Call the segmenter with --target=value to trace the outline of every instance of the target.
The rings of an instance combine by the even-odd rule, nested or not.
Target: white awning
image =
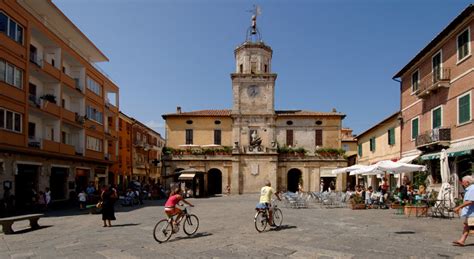
[[[409,156],[401,158],[399,161],[396,162],[406,163],[409,163],[413,161],[415,159],[419,157],[419,155],[412,155],[414,156]]]
[[[193,180],[195,176],[195,173],[184,173],[180,175],[178,179],[179,180]]]

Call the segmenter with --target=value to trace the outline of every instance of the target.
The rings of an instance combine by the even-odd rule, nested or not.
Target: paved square
[[[155,223],[164,216],[162,201],[147,201],[146,206],[129,208],[118,207],[117,219],[113,228],[103,228],[100,215],[81,214],[74,210],[53,212],[39,221],[40,225],[48,227],[33,231],[21,230],[29,225],[27,221],[15,223],[13,227],[21,233],[10,235],[0,234],[0,258],[165,258],[182,257],[223,258],[262,257],[281,258],[285,257],[302,258],[348,258],[352,257],[385,258],[442,258],[451,257],[474,258],[474,237],[467,240],[472,245],[461,248],[451,246],[451,241],[459,237],[461,226],[461,219],[440,219],[407,217],[403,215],[396,215],[394,210],[351,210],[346,208],[332,209],[313,208],[307,209],[291,209],[282,207],[284,217],[283,228],[259,233],[255,230],[253,221],[254,209],[259,194],[189,200],[197,206],[190,210],[200,218],[200,226],[197,234],[192,237],[186,237],[182,230],[167,243],[159,244],[152,238],[152,231]]]

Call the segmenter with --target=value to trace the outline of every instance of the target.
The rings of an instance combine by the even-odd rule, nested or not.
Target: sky
[[[255,3],[261,7],[262,12],[257,21],[263,41],[273,49],[272,72],[278,74],[275,89],[275,110],[295,109],[328,112],[334,108],[346,115],[342,126],[354,129],[354,134],[359,134],[398,111],[400,106],[400,84],[391,78],[472,2],[463,0],[278,0],[271,1],[201,0],[52,0],[64,13],[111,61],[99,64],[120,88],[120,109],[126,114],[147,124],[164,136],[164,122],[161,115],[176,112],[176,107],[180,106],[184,112],[205,109],[232,109],[232,87],[230,73],[235,71],[234,49],[244,41],[251,19],[250,11]]]

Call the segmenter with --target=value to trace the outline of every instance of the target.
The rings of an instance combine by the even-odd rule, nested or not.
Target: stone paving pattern
[[[396,210],[351,210],[347,208],[327,209],[317,207],[308,209],[291,209],[282,207],[284,219],[282,228],[259,233],[255,230],[253,221],[254,209],[259,194],[231,196],[189,200],[197,206],[190,210],[200,218],[200,226],[197,234],[188,238],[182,230],[176,235],[172,236],[169,242],[160,244],[153,239],[152,232],[155,223],[164,216],[162,201],[146,201],[146,206],[129,208],[117,207],[115,226],[111,228],[102,227],[101,216],[71,210],[51,212],[39,221],[40,225],[45,227],[30,232],[27,221],[14,223],[13,228],[20,233],[10,235],[0,234],[0,258],[184,258],[241,258],[245,257],[298,258],[348,258],[355,257],[380,258],[474,258],[474,236],[467,240],[471,244],[465,247],[453,247],[450,242],[459,237],[461,229],[461,219],[442,219],[409,217],[395,214]]]

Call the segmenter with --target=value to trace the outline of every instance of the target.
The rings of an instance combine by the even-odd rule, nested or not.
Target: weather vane
[[[260,33],[257,27],[257,18],[260,14],[261,16],[261,10],[260,6],[256,5],[253,5],[253,9],[247,11],[251,13],[252,13],[251,23],[251,27],[248,29],[247,36],[247,41],[252,40],[252,38],[255,38],[255,40],[261,41],[261,38]]]

